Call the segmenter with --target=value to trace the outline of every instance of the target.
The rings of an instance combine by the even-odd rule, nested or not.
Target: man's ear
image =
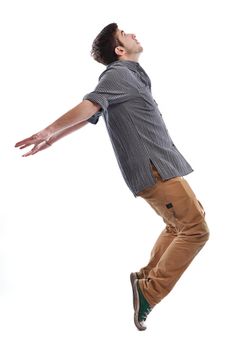
[[[121,56],[124,55],[125,51],[125,50],[122,46],[118,46],[115,48],[115,52],[117,56]]]

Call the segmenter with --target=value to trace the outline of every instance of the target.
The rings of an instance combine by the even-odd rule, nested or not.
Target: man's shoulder
[[[115,61],[107,66],[105,70],[100,74],[99,79],[100,81],[102,77],[105,78],[113,78],[113,77],[117,79],[119,78],[122,79],[126,78],[126,77],[129,73],[129,72],[128,68],[118,61]]]

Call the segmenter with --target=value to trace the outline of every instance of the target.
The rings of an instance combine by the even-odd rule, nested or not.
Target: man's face
[[[118,29],[116,35],[116,36],[122,44],[125,49],[127,54],[137,54],[142,52],[143,50],[143,49],[139,42],[136,38],[136,35],[134,34],[128,34],[126,33],[122,30]]]

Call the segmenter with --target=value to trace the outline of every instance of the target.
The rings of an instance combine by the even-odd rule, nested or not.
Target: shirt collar
[[[112,66],[125,66],[129,68],[131,70],[135,72],[137,72],[137,71],[140,66],[141,65],[137,62],[128,60],[120,60],[113,62],[106,67],[108,68]]]

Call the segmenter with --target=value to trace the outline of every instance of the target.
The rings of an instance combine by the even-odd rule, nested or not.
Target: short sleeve
[[[87,118],[87,122],[89,122],[93,124],[97,124],[98,121],[100,116],[102,115],[102,112],[100,111],[96,113],[93,115],[93,116],[88,119]]]
[[[125,102],[131,98],[131,89],[127,83],[126,84],[126,79],[123,79],[123,69],[110,69],[103,74],[99,82],[94,91],[84,96],[82,100],[89,100],[98,104],[101,106],[101,110],[92,117],[87,120],[95,125],[96,124],[100,115],[105,112],[106,112],[109,106]]]

